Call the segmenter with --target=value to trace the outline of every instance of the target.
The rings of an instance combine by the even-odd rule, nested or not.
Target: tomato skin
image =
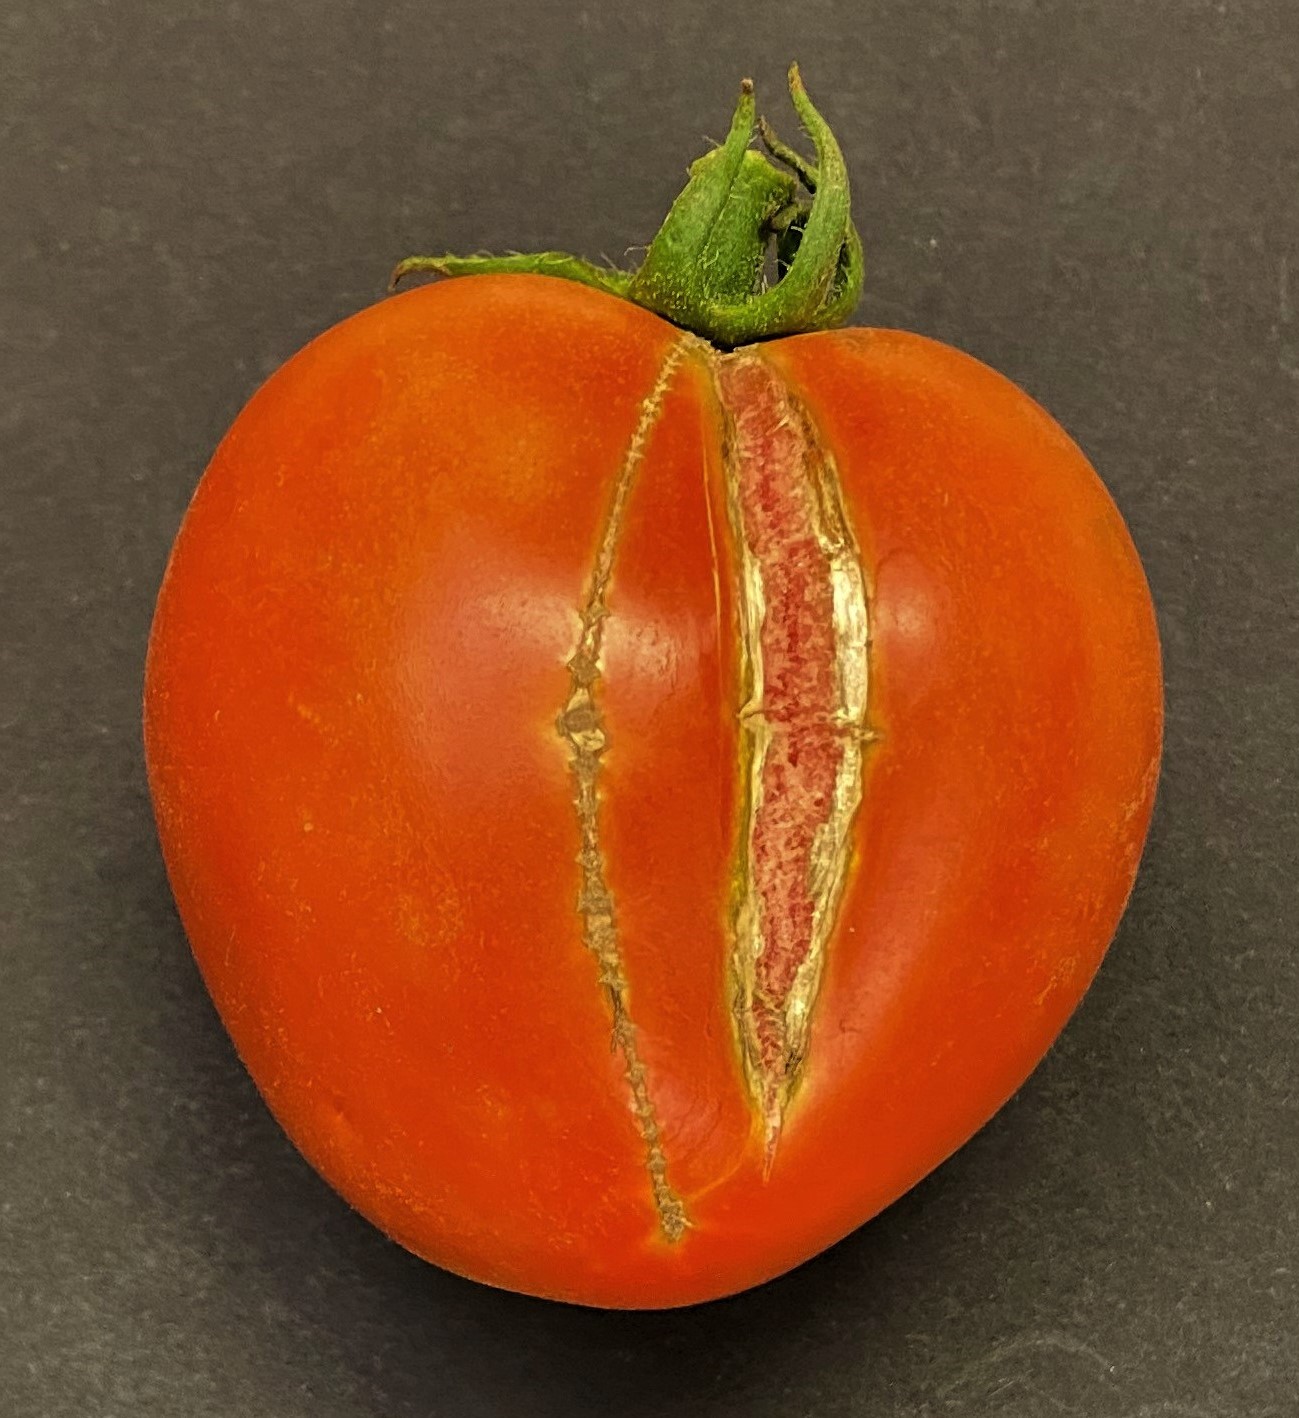
[[[725,971],[736,831],[736,615],[721,496],[722,426],[705,350],[691,346],[666,392],[626,508],[605,629],[603,839],[638,1039],[670,1174],[691,1222],[675,1243],[658,1228],[607,999],[580,934],[578,844],[569,756],[555,725],[603,520],[638,417],[679,332],[632,304],[545,277],[483,276],[421,288],[363,312],[318,338],[266,383],[235,422],[199,486],[168,566],[151,640],[144,701],[149,774],[168,871],[199,967],[241,1056],[285,1130],[324,1177],[383,1230],[428,1259],[486,1282],[580,1303],[641,1308],[685,1304],[737,1291],[795,1266],[877,1213],[966,1140],[1024,1080],[1083,995],[1123,911],[1149,822],[1161,739],[1158,637],[1143,574],[1119,515],[1077,447],[1025,394],[975,360],[911,333],[851,329],[763,345],[833,455],[861,546],[871,617],[870,745],[849,881],[815,1016],[806,1072],[770,1170],[740,1074]]]

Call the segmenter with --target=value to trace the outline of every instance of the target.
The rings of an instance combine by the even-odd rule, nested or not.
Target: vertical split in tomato
[[[867,610],[863,572],[832,461],[815,436],[805,412],[761,353],[750,349],[715,360],[716,384],[728,423],[728,500],[738,555],[743,659],[741,785],[744,802],[734,921],[733,968],[737,991],[736,1013],[746,1076],[764,1125],[770,1165],[788,1103],[801,1075],[828,940],[833,930],[849,862],[851,823],[861,799],[867,687]]]
[[[641,404],[634,432],[618,472],[582,609],[578,643],[568,662],[569,692],[557,721],[558,734],[568,744],[580,836],[581,892],[578,903],[585,944],[599,964],[599,979],[609,996],[614,1044],[623,1059],[635,1116],[646,1149],[646,1164],[662,1231],[669,1241],[678,1241],[688,1223],[683,1202],[670,1185],[660,1129],[629,1008],[629,988],[618,938],[614,901],[608,885],[601,837],[599,781],[602,757],[609,744],[596,690],[602,673],[601,653],[608,592],[628,498],[669,387],[692,339],[685,335],[669,350],[654,385]]]

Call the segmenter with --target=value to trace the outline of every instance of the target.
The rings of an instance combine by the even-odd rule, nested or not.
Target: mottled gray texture
[[[426,1415],[976,1418],[1285,1418],[1299,1407],[1295,1099],[1299,510],[1299,25],[1291,0],[967,0],[658,5],[200,0],[7,0],[0,14],[0,1130],[0,1412],[7,1418]],[[1166,641],[1169,705],[1167,769],[1145,868],[1117,944],[1083,1010],[1018,1098],[938,1175],[831,1253],[762,1291],[693,1312],[646,1317],[578,1312],[488,1291],[427,1268],[384,1241],[319,1182],[276,1129],[232,1055],[186,951],[160,867],[142,778],[136,709],[151,602],[183,506],[216,439],[258,380],[311,335],[379,294],[388,264],[411,249],[563,247],[613,257],[650,234],[702,137],[723,132],[736,79],[751,70],[770,102],[794,53],[845,143],[869,260],[865,321],[907,325],[952,341],[1007,371],[1059,415],[1104,472],[1146,558]]]

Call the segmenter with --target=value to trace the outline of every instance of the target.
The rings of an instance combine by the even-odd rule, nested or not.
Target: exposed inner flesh
[[[739,568],[744,690],[741,776],[745,808],[736,897],[733,966],[737,989],[736,1010],[748,1083],[765,1124],[769,1161],[806,1052],[815,997],[848,866],[851,822],[861,797],[867,666],[866,602],[860,562],[829,457],[818,445],[803,412],[772,368],[756,353],[745,352],[716,360],[716,383],[729,420],[728,493]]]
[[[818,445],[804,412],[770,365],[755,351],[723,356],[707,350],[728,424],[727,495],[739,582],[741,688],[739,780],[743,807],[734,906],[732,965],[735,1015],[749,1092],[765,1133],[768,1165],[807,1050],[813,1008],[848,866],[852,820],[861,799],[867,668],[866,602],[860,562],[829,455]],[[580,632],[568,665],[568,691],[555,725],[568,753],[580,845],[581,885],[577,905],[584,943],[597,962],[599,981],[609,997],[614,1048],[621,1056],[661,1234],[676,1243],[691,1224],[684,1203],[672,1186],[661,1127],[632,1017],[633,989],[624,965],[615,903],[607,880],[602,828],[602,764],[609,745],[602,707],[603,635],[626,508],[671,383],[688,351],[705,349],[688,335],[679,338],[644,398],[613,488],[580,613]]]

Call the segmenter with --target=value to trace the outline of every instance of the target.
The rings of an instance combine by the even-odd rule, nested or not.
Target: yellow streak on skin
[[[613,1044],[622,1057],[636,1121],[644,1146],[652,1194],[662,1233],[669,1242],[679,1241],[689,1223],[684,1204],[669,1183],[661,1134],[629,1009],[629,989],[619,945],[613,899],[606,877],[600,831],[599,766],[609,743],[595,689],[601,677],[603,626],[608,613],[606,599],[629,494],[671,383],[688,349],[703,343],[685,335],[670,348],[654,384],[640,405],[636,425],[618,473],[582,610],[577,645],[567,664],[570,688],[557,722],[558,734],[568,746],[580,836],[581,885],[578,903],[585,945],[599,964],[599,978],[611,1003]]]
[[[847,516],[837,471],[788,388],[784,390],[781,417],[799,428],[813,531],[825,561],[833,602],[836,702],[832,717],[840,732],[840,755],[830,809],[811,844],[808,889],[813,905],[812,940],[782,1006],[784,1056],[778,1077],[764,1067],[756,1025],[757,962],[766,941],[755,879],[754,832],[763,794],[763,771],[772,733],[764,714],[764,671],[761,635],[766,608],[762,568],[746,542],[740,505],[738,452],[733,420],[727,410],[729,432],[725,463],[728,508],[738,554],[741,639],[741,728],[742,856],[738,865],[731,967],[736,989],[735,1012],[746,1079],[766,1136],[766,1166],[770,1170],[787,1108],[802,1077],[828,943],[835,929],[851,857],[852,824],[863,795],[864,748],[872,736],[866,725],[868,676],[868,610],[860,554]],[[757,359],[759,355],[741,352],[718,358]],[[719,383],[719,402],[727,409]]]

